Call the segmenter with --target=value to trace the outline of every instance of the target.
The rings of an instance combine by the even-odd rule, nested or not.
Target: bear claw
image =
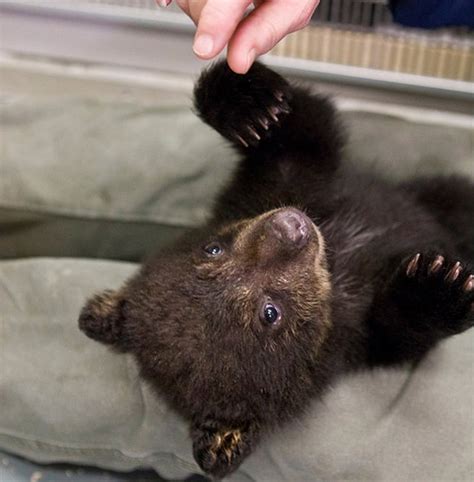
[[[268,106],[267,111],[274,122],[278,122],[279,120],[277,116],[278,112],[279,113],[278,109],[273,108]]]
[[[430,274],[435,274],[440,270],[444,263],[445,259],[443,256],[439,255],[438,255],[432,263],[430,264],[429,271]]]
[[[264,106],[264,112],[259,112],[255,117],[255,122],[245,124],[242,129],[235,129],[234,137],[246,148],[251,146],[254,147],[267,135],[272,125],[278,124],[284,116],[291,112],[291,109],[283,94],[280,92],[273,93],[274,99],[278,99],[279,105],[270,105]]]
[[[448,272],[446,275],[445,279],[447,282],[452,283],[457,280],[462,270],[462,268],[461,264],[458,260],[454,265]]]
[[[261,126],[267,131],[268,131],[269,127],[270,124],[268,120],[264,118],[259,118],[258,121]]]
[[[463,286],[463,290],[467,293],[473,291],[474,287],[474,275],[472,274],[470,275],[469,275],[465,282]]]
[[[417,253],[410,261],[407,267],[406,271],[406,275],[409,277],[414,277],[418,269],[420,257],[421,257],[421,253]]]
[[[235,136],[240,143],[245,147],[249,147],[249,145],[240,135],[236,134],[235,135]]]
[[[284,98],[284,93],[280,91],[275,91],[273,93],[276,99],[280,102],[282,102]]]
[[[253,127],[249,126],[248,125],[248,129],[253,137],[255,137],[258,141],[261,140],[261,137]]]

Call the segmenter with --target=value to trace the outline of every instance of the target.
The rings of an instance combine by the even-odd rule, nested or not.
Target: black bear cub
[[[81,312],[79,326],[89,337],[135,356],[144,378],[190,421],[195,460],[206,473],[221,478],[235,470],[254,448],[263,434],[299,415],[339,374],[364,367],[416,361],[442,339],[464,331],[474,325],[474,185],[459,177],[422,179],[396,186],[340,164],[344,135],[331,101],[292,84],[259,63],[243,76],[232,73],[225,63],[219,63],[203,73],[195,88],[195,106],[201,118],[234,145],[243,157],[231,181],[219,196],[211,219],[205,226],[192,232],[144,264],[141,270],[118,291],[107,291],[90,299]]]

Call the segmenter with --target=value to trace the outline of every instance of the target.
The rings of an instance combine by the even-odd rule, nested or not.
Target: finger
[[[176,3],[182,11],[186,13],[188,16],[192,18],[191,13],[189,7],[189,1],[187,0],[175,0]]]
[[[200,19],[201,13],[208,0],[187,0],[188,7],[190,16],[197,26]]]
[[[173,1],[171,0],[155,0],[158,6],[162,7],[166,7]]]
[[[193,47],[194,52],[200,57],[206,59],[212,58],[219,54],[228,42],[242,18],[246,9],[250,4],[252,0],[208,0],[203,7],[201,11]]]
[[[276,0],[271,2],[264,2],[240,23],[230,41],[227,58],[230,67],[237,73],[246,73],[252,64],[256,57],[271,50],[279,41],[289,33],[296,31],[307,25],[314,11],[319,3],[319,0],[315,0],[303,2],[295,0]]]

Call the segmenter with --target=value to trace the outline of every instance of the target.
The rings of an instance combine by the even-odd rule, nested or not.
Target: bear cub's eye
[[[260,316],[261,320],[267,324],[274,325],[281,320],[281,311],[274,303],[270,302],[266,302],[263,306]]]
[[[222,248],[218,243],[214,242],[207,245],[204,249],[204,250],[208,255],[213,257],[218,256],[223,253],[223,249]]]

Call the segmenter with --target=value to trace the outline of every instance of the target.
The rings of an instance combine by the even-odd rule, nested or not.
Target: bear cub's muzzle
[[[301,249],[306,246],[314,230],[312,221],[300,210],[293,208],[284,208],[275,212],[267,221],[266,229],[282,243],[291,248]]]

